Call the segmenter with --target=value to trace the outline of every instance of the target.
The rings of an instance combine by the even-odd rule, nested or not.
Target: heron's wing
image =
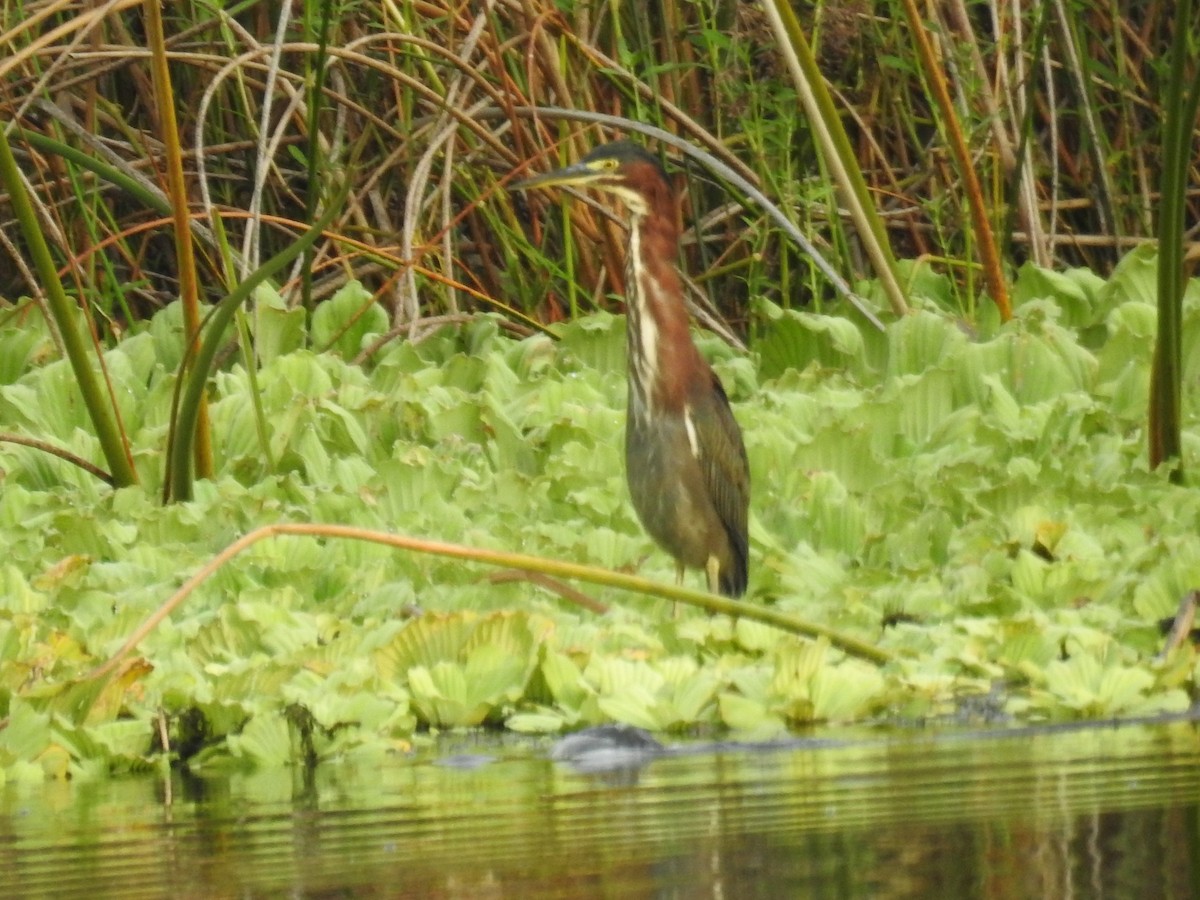
[[[723,582],[727,582],[737,595],[743,592],[747,581],[748,547],[749,467],[741,432],[734,417],[726,394],[717,376],[710,370],[712,389],[692,399],[699,450],[699,462],[706,489],[729,538],[735,560],[734,571],[720,573]]]

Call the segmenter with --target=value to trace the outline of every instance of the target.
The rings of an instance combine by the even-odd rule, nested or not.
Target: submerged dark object
[[[556,743],[550,755],[554,761],[568,764],[580,771],[594,773],[636,769],[665,753],[667,749],[647,731],[632,726],[620,724],[608,724],[587,728],[564,737]]]

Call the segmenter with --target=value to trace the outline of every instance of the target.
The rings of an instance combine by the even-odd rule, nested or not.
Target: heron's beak
[[[581,186],[595,180],[601,174],[582,162],[578,162],[546,173],[521,180],[509,185],[509,191],[522,191],[535,188],[558,186]]]

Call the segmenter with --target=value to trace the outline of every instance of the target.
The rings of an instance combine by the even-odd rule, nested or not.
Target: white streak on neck
[[[634,261],[640,262],[641,247],[640,216],[635,213],[631,216],[626,274],[627,314],[632,318],[641,352],[636,358],[630,349],[631,365],[636,366],[638,371],[637,379],[643,387],[643,395],[638,398],[644,400],[648,412],[652,411],[654,403],[653,386],[657,381],[659,335],[656,321],[650,309],[652,303],[650,298],[642,295],[641,286],[634,277]]]
[[[684,422],[688,441],[693,455],[697,460],[701,460],[701,449],[693,417],[691,405],[684,405]]]

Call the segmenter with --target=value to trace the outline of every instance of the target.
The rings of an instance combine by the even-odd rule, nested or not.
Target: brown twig
[[[1200,601],[1200,590],[1187,591],[1179,605],[1170,630],[1165,639],[1163,648],[1158,656],[1159,661],[1165,660],[1184,642],[1191,633],[1195,620],[1197,609],[1197,605]]]
[[[517,581],[525,581],[541,587],[567,601],[600,615],[606,614],[609,609],[607,605],[571,587],[560,580],[527,570],[505,570],[490,574],[488,581],[493,584],[509,583]]]
[[[80,468],[99,479],[111,487],[115,485],[115,481],[109,473],[90,462],[67,450],[42,440],[11,433],[0,433],[0,442],[14,443],[34,448],[58,457]]]

